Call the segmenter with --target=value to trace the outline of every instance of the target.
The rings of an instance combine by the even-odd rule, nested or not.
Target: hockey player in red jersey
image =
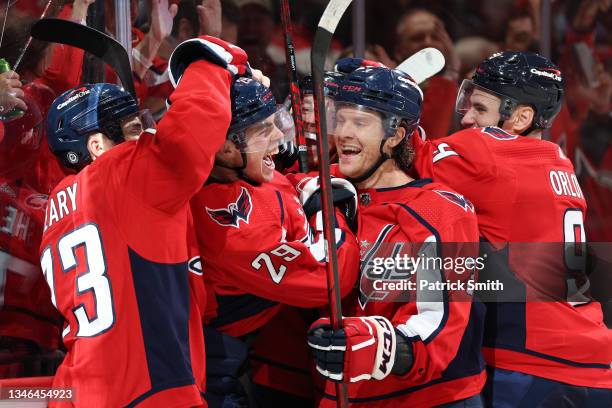
[[[74,389],[74,400],[67,404],[86,407],[117,406],[166,406],[189,407],[202,405],[204,349],[200,314],[189,294],[187,252],[188,201],[201,187],[213,166],[214,154],[223,143],[231,117],[229,91],[232,78],[249,70],[243,50],[216,38],[206,37],[185,42],[176,48],[170,60],[171,78],[176,88],[169,101],[172,105],[155,132],[146,133],[137,141],[125,141],[119,131],[108,131],[98,116],[100,109],[111,106],[119,109],[131,104],[113,84],[84,85],[62,95],[55,100],[47,121],[50,147],[63,164],[79,171],[64,179],[51,194],[47,208],[41,253],[41,265],[51,290],[53,301],[66,320],[62,336],[68,352],[54,379],[53,387],[70,387]]]
[[[484,393],[488,405],[504,407],[539,406],[565,403],[569,406],[609,407],[612,402],[612,332],[603,324],[601,305],[589,297],[585,268],[586,249],[584,223],[586,204],[572,165],[556,144],[541,140],[542,131],[550,126],[561,106],[563,91],[562,74],[552,62],[536,53],[504,52],[493,55],[480,64],[472,80],[464,81],[457,99],[457,111],[463,115],[462,125],[467,128],[448,137],[425,143],[417,142],[416,169],[420,175],[449,185],[475,204],[481,236],[492,249],[489,261],[493,264],[480,275],[501,280],[507,286],[500,298],[509,302],[488,302],[483,351],[489,366],[489,377]]]
[[[303,125],[303,130],[306,144],[308,165],[309,171],[315,171],[318,165],[318,155],[316,143],[316,125],[315,120],[313,87],[311,75],[306,75],[299,83],[302,100],[302,105],[301,109]],[[280,146],[279,152],[275,157],[275,162],[279,171],[285,174],[294,174],[299,171],[299,167],[297,163],[298,153],[298,149],[295,143],[285,144]],[[343,77],[343,73],[334,71],[326,71],[324,78],[324,89],[326,97],[326,106],[328,118],[333,118],[333,98],[337,92],[339,80]],[[331,134],[329,138],[330,158],[330,162],[333,163],[337,162],[334,139]],[[290,102],[287,98],[286,105]]]
[[[239,78],[232,86],[232,120],[225,144],[216,154],[215,165],[205,186],[190,202],[202,259],[204,276],[214,284],[217,303],[217,316],[211,320],[206,332],[208,349],[219,349],[219,341],[227,342],[226,349],[233,347],[238,348],[245,336],[252,334],[274,319],[285,305],[307,308],[327,305],[328,295],[321,228],[312,228],[309,223],[316,214],[316,204],[304,210],[291,184],[276,171],[272,157],[278,150],[279,144],[292,141],[294,131],[292,119],[284,107],[278,108],[269,88],[248,78]],[[345,211],[338,218],[339,224],[336,230],[341,276],[341,292],[346,295],[354,287],[358,262],[358,246],[348,226],[355,215],[356,203],[355,191],[349,183],[337,186],[343,195],[337,205]],[[288,341],[277,344],[267,344],[267,349],[277,364],[290,366],[304,362],[302,369],[309,370],[304,343]],[[211,406],[222,406],[224,398],[231,398],[217,384],[227,389],[229,373],[222,381],[208,377],[207,398]],[[267,380],[282,390],[285,378],[278,377]],[[207,367],[215,363],[207,359]],[[295,346],[301,348],[288,354]],[[284,376],[292,376],[291,369]],[[240,353],[246,354],[244,345]],[[319,198],[315,194],[311,202]]]
[[[308,151],[309,169],[314,170],[318,167],[318,156],[316,138],[316,129],[314,105],[314,92],[312,75],[304,77],[300,84],[300,91],[302,95],[302,116],[304,124],[304,133],[307,145]],[[324,87],[326,98],[327,117],[332,117],[334,108],[334,98],[337,93],[339,87],[338,83],[343,76],[343,74],[333,71],[325,72],[324,82]],[[337,162],[337,153],[333,136],[329,137],[330,160],[331,164]]]
[[[313,324],[308,333],[308,343],[315,357],[318,371],[328,379],[347,383],[350,407],[408,406],[412,407],[451,406],[480,406],[480,392],[485,381],[484,360],[480,353],[484,306],[474,301],[460,283],[473,279],[471,272],[463,274],[446,266],[415,267],[410,275],[403,266],[386,266],[398,256],[460,257],[478,255],[478,230],[473,205],[445,185],[426,179],[413,180],[407,173],[414,155],[409,142],[418,125],[423,95],[414,81],[402,72],[382,67],[361,67],[346,76],[336,97],[336,143],[339,155],[339,172],[357,186],[359,196],[358,239],[361,244],[360,292],[350,301],[343,304],[343,320],[344,329],[333,331],[326,317]],[[402,279],[433,284],[452,281],[459,285],[436,289],[387,289],[381,284],[402,282]],[[333,381],[327,381],[319,406],[331,407],[336,405]]]

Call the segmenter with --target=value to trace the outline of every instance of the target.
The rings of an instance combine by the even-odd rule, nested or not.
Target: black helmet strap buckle
[[[503,97],[500,102],[499,112],[501,116],[499,121],[503,121],[509,119],[512,114],[518,106],[517,101],[512,98],[507,97]]]

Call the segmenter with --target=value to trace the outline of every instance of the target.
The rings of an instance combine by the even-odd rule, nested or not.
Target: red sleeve
[[[471,299],[466,290],[439,291],[440,301],[410,302],[401,307],[393,317],[392,323],[403,335],[412,340],[414,363],[412,369],[401,379],[414,384],[423,384],[440,377],[442,373],[456,356],[459,347],[470,319]],[[471,257],[475,259],[478,255],[478,233],[476,217],[472,213],[448,223],[444,230],[438,230],[439,238],[429,247],[432,252],[424,251],[429,256],[440,256],[444,259],[463,257]],[[423,272],[417,269],[415,281],[430,280],[433,273],[440,273],[440,277],[433,280],[448,282],[463,282],[466,286],[472,275],[467,272],[460,274],[450,269],[435,271],[431,268]],[[412,225],[416,221],[407,214],[398,220],[400,225]],[[430,300],[434,291],[428,290],[426,297]]]
[[[306,221],[301,208],[290,204],[294,199],[285,197],[283,210],[277,210],[279,199],[272,193],[259,201],[254,195],[248,222],[239,221],[237,227],[216,222],[204,211],[211,206],[206,204],[207,196],[216,193],[203,189],[191,202],[202,257],[205,261],[205,275],[214,280],[214,284],[234,287],[242,292],[297,307],[314,307],[328,304],[328,293],[322,234],[308,235]],[[355,238],[338,214],[339,228],[335,229],[339,241],[337,253],[342,296],[348,294],[354,286],[359,265],[359,249]],[[273,221],[282,218],[282,224]],[[274,210],[279,214],[270,215]],[[302,235],[295,232],[302,231]]]
[[[145,133],[139,140],[131,158],[124,165],[129,167],[126,172],[118,172],[126,175],[124,180],[114,180],[126,193],[135,196],[141,201],[158,210],[173,214],[186,205],[188,201],[201,187],[208,176],[213,165],[215,153],[224,142],[231,118],[231,110],[229,92],[231,79],[229,72],[216,65],[203,61],[198,61],[188,67],[179,85],[170,98],[171,106],[160,122],[154,134]]]

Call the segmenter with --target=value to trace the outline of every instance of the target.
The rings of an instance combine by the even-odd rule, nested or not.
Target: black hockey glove
[[[344,217],[347,224],[354,232],[356,231],[357,199],[357,194],[353,185],[347,180],[340,178],[332,177],[332,193],[334,206],[340,210]],[[300,197],[307,219],[321,210],[322,204],[321,191],[318,177],[314,177],[305,184],[302,190]]]

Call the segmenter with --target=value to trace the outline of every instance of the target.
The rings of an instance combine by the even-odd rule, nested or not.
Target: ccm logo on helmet
[[[362,90],[362,87],[358,86],[349,85],[345,85],[341,87],[343,88],[342,89],[347,91],[358,92]]]
[[[556,73],[553,72],[541,71],[535,68],[531,68],[530,72],[537,75],[542,76],[548,77],[557,81],[561,82],[562,80],[561,76],[560,75],[560,71],[556,70],[555,69]]]
[[[72,102],[86,95],[90,94],[90,90],[85,90],[77,93],[73,95],[65,101],[61,103],[57,106],[57,110],[60,110],[67,105]]]

